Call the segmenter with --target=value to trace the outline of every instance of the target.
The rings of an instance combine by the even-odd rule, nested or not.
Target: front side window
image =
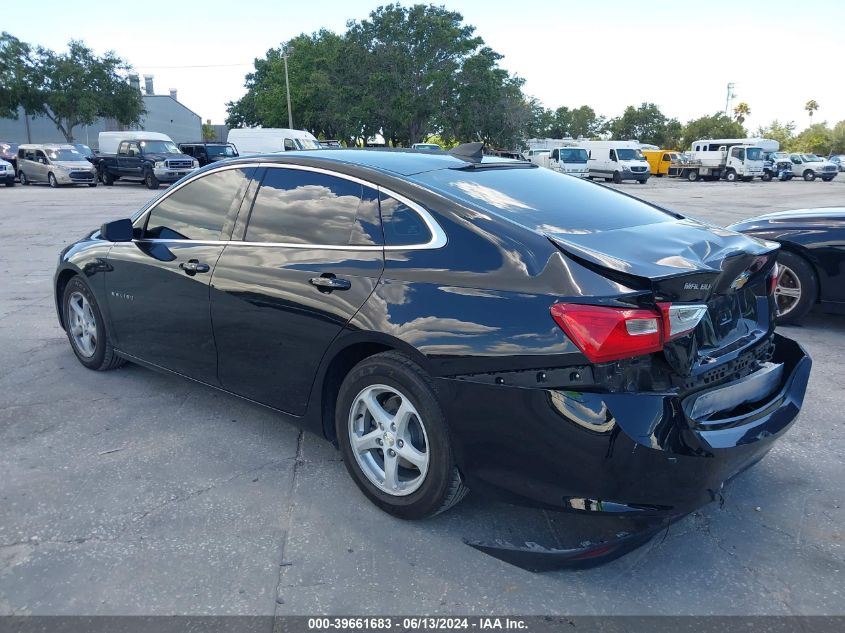
[[[284,139],[284,150],[287,151],[292,151],[297,149],[297,148],[292,139],[288,138]]]
[[[215,241],[219,239],[228,214],[239,204],[251,176],[252,168],[222,170],[210,173],[188,183],[161,200],[150,212],[144,236],[151,239],[190,240]]]
[[[140,146],[145,153],[174,153],[176,154],[181,153],[176,145],[171,141],[150,140],[152,141],[141,141]]]
[[[814,154],[802,154],[802,157],[805,162],[822,162],[821,158]]]
[[[643,155],[639,149],[627,149],[623,148],[618,150],[619,160],[644,160]]]
[[[375,191],[358,183],[327,174],[302,170],[282,168],[268,168],[255,199],[244,240],[250,242],[337,246],[365,246],[382,244],[381,229],[378,220],[378,197]]]

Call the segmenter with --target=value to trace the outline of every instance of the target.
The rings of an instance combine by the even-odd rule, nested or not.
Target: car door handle
[[[179,268],[183,270],[187,274],[192,276],[198,273],[208,273],[211,267],[205,263],[200,263],[197,259],[192,259],[187,262],[183,262],[179,264]]]
[[[348,280],[336,277],[330,273],[323,276],[312,278],[308,281],[322,291],[343,290],[348,290],[351,286],[351,282]]]

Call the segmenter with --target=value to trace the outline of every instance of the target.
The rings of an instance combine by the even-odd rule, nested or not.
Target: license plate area
[[[740,379],[725,385],[693,394],[684,400],[682,404],[687,416],[695,422],[712,426],[724,422],[733,421],[744,413],[751,413],[778,391],[783,382],[784,363],[764,362],[758,370]]]

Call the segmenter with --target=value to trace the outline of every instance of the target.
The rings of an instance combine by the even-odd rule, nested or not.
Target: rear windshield
[[[206,148],[209,156],[216,156],[233,157],[237,156],[233,146],[228,145],[224,146],[218,146],[208,145]]]
[[[529,228],[553,235],[580,234],[612,230],[674,220],[673,216],[636,199],[618,193],[611,189],[551,170],[519,168],[510,169],[499,168],[479,171],[445,169],[423,173],[418,176],[421,183],[465,204],[499,215]]]

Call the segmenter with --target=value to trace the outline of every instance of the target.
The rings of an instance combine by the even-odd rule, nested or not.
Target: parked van
[[[98,136],[98,153],[103,154],[117,154],[120,142],[125,141],[137,140],[154,141],[167,141],[175,145],[170,136],[162,133],[139,130],[131,130],[127,131],[118,131],[100,132]]]
[[[650,178],[649,165],[644,156],[637,141],[580,141],[579,145],[589,151],[588,170],[588,178],[602,178],[619,184],[625,180],[634,180],[640,184],[644,184]]]
[[[240,128],[229,130],[227,142],[236,145],[241,156],[264,153],[271,153],[296,150],[318,150],[323,148],[320,143],[313,135],[306,131],[281,128]]]
[[[90,187],[97,187],[97,168],[89,162],[84,155],[71,144],[22,144],[18,146],[17,166],[19,179],[22,185],[27,185],[35,183],[46,183],[55,188],[61,185],[86,184]]]

